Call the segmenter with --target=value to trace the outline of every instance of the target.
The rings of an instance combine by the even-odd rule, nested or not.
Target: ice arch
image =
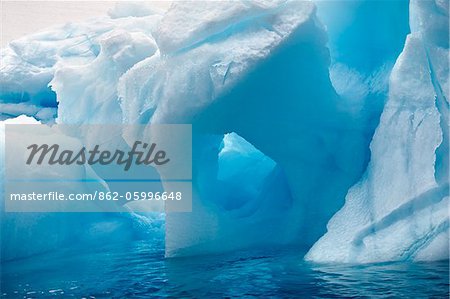
[[[279,193],[273,197],[274,206],[282,207],[285,195],[293,196],[290,209],[273,209],[274,218],[283,219],[276,234],[282,236],[283,243],[296,243],[308,248],[324,233],[326,222],[342,204],[341,200],[352,183],[356,181],[364,166],[364,132],[358,130],[358,121],[346,112],[345,105],[333,89],[328,73],[330,58],[326,43],[326,33],[315,15],[315,7],[311,2],[291,1],[277,2],[259,2],[205,3],[206,8],[201,9],[182,2],[174,4],[164,16],[154,34],[160,52],[138,63],[120,79],[118,89],[124,121],[134,123],[192,123],[194,136],[194,196],[192,213],[168,214],[166,220],[166,248],[168,256],[205,253],[251,246],[251,238],[241,242],[237,235],[229,247],[223,246],[222,236],[232,233],[223,216],[228,212],[210,207],[217,196],[217,162],[223,134],[235,132],[277,163],[278,167],[270,179],[280,185],[271,188]],[[254,223],[261,223],[261,215],[253,215],[245,219],[236,220],[242,229],[258,233],[258,228],[248,229]],[[229,161],[231,166],[239,167],[239,162]],[[288,183],[282,184],[281,172]],[[210,13],[204,16],[204,9]]]

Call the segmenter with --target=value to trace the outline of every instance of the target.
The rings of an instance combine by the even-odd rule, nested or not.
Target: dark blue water
[[[1,292],[2,298],[150,298],[169,297],[184,298],[257,297],[299,297],[303,298],[364,297],[372,298],[403,297],[419,298],[432,297],[449,298],[449,271],[448,262],[420,263],[388,263],[357,266],[316,265],[303,262],[300,255],[294,251],[274,251],[270,253],[244,252],[226,255],[193,258],[163,259],[163,246],[148,245],[143,242],[137,242],[123,246],[109,246],[102,250],[85,248],[46,254],[27,259],[2,263]]]

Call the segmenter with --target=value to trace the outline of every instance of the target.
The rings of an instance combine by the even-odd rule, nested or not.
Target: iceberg
[[[114,37],[107,37],[112,34],[116,36],[116,44],[120,32],[142,39],[142,35],[149,32],[150,28],[154,27],[160,17],[156,15],[150,15],[136,20],[129,18],[116,18],[104,17],[82,23],[70,23],[10,42],[8,46],[0,50],[0,58],[2,62],[0,68],[0,106],[1,110],[0,119],[5,119],[18,116],[22,114],[33,117],[44,122],[53,122],[57,116],[57,108],[59,100],[55,92],[49,85],[57,70],[69,67],[77,68],[95,61],[100,52],[102,47],[114,47]],[[146,46],[142,44],[135,44],[136,51],[142,53],[136,53],[136,60],[146,50],[138,48]],[[131,55],[133,45],[130,44],[129,51]],[[127,49],[121,54],[126,56]]]
[[[440,0],[426,1],[333,1],[259,0],[220,2],[174,2],[166,12],[145,4],[120,3],[104,17],[77,24],[67,24],[11,42],[2,52],[0,107],[2,120],[24,114],[44,123],[75,124],[193,124],[193,189],[192,212],[143,215],[131,213],[127,216],[95,214],[76,217],[7,214],[2,223],[3,236],[14,240],[6,250],[12,258],[50,250],[74,240],[80,243],[100,237],[126,241],[136,237],[144,238],[165,237],[166,257],[206,254],[258,247],[294,246],[309,261],[322,262],[362,263],[392,260],[432,260],[448,258],[448,191],[448,109],[448,2]],[[54,241],[35,247],[33,251],[13,252],[15,247],[41,236],[37,230],[50,230],[63,222],[62,229],[52,234]],[[88,233],[72,229],[82,222]],[[37,227],[34,236],[24,232],[30,226]]]
[[[150,241],[162,240],[164,231],[164,216],[160,213],[148,213],[145,217],[132,212],[126,207],[116,206],[117,213],[103,212],[87,213],[63,212],[67,205],[59,205],[60,212],[23,212],[19,213],[5,212],[4,193],[4,181],[0,186],[0,193],[2,197],[0,208],[1,216],[0,221],[1,261],[7,261],[74,246],[84,246],[95,247],[101,244],[109,244],[126,242],[137,239],[145,239]],[[21,179],[36,178],[36,173],[44,174],[50,179],[66,178],[76,176],[81,178],[92,179],[97,177],[93,170],[87,166],[79,173],[75,173],[81,168],[70,166],[55,167],[42,165],[33,171],[27,172],[23,164],[17,163],[8,166],[8,178],[20,177]],[[40,124],[34,118],[23,116],[7,120],[0,123],[0,139],[2,143],[0,150],[0,157],[4,162],[5,156],[5,125]],[[89,192],[89,187],[79,182],[71,184],[66,190],[73,192]],[[26,135],[8,137],[16,142],[11,146],[18,148],[30,137]],[[68,144],[80,141],[61,133],[58,138],[59,142]],[[48,132],[42,131],[41,139],[45,141],[49,134],[56,134],[48,128]],[[2,165],[0,174],[2,178],[6,178],[4,165]],[[88,209],[87,205],[95,205],[91,202],[82,202],[83,209]],[[103,187],[99,190],[107,190],[107,186]]]
[[[389,96],[371,145],[371,160],[362,179],[349,190],[344,207],[329,221],[327,233],[314,245],[306,256],[306,259],[321,262],[348,262],[355,263],[400,260],[430,260],[449,259],[449,181],[448,170],[449,107],[448,62],[449,57],[448,38],[448,2],[436,1],[411,1],[411,24],[412,32],[407,38],[403,51],[397,60],[391,75],[389,85]]]

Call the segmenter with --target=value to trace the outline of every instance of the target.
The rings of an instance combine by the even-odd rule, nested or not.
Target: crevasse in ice
[[[166,13],[141,4],[121,3],[106,17],[80,24],[70,24],[15,41],[2,51],[1,104],[2,119],[25,114],[45,122],[70,123],[125,123],[129,124],[188,123],[193,124],[193,213],[168,213],[165,219],[166,256],[202,254],[264,246],[294,245],[310,260],[321,262],[367,262],[389,260],[426,260],[448,258],[448,1],[285,1],[191,2],[175,2]],[[131,221],[120,219],[129,230],[105,230],[104,236],[130,234],[137,228],[126,223],[147,223],[138,228],[145,231],[153,221],[136,215]],[[96,221],[109,221],[109,216],[98,215],[83,223],[95,225]],[[30,238],[16,229],[19,238]],[[78,235],[59,239],[82,238]],[[68,229],[77,223],[67,222]]]

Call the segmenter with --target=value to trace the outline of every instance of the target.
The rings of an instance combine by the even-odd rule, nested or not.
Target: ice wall
[[[354,263],[396,260],[428,260],[449,259],[449,179],[448,175],[449,111],[449,94],[448,1],[411,1],[411,22],[412,33],[408,36],[402,53],[398,59],[392,72],[389,85],[389,99],[384,109],[379,126],[371,144],[371,161],[361,181],[351,188],[347,195],[345,205],[329,222],[328,231],[313,247],[305,257],[309,260],[324,262],[350,262]]]

